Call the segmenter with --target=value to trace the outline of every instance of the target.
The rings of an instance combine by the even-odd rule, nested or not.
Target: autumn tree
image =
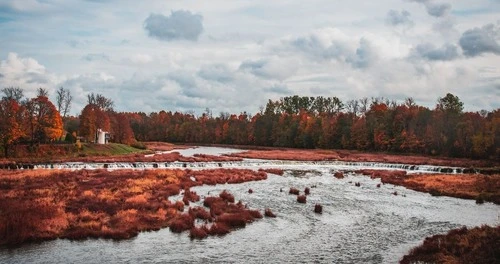
[[[32,143],[38,143],[42,142],[53,141],[61,137],[63,133],[63,125],[61,116],[52,102],[47,98],[45,89],[40,88],[38,91],[38,96],[29,100],[26,104],[28,125]]]
[[[0,143],[3,149],[4,157],[8,157],[10,148],[14,143],[24,135],[24,131],[22,128],[22,113],[23,109],[19,102],[23,97],[23,93],[21,89],[17,88],[6,88],[2,90],[5,96],[3,96],[0,102]]]

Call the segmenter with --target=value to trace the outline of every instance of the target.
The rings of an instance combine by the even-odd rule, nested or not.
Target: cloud
[[[225,83],[229,82],[233,80],[233,75],[226,65],[222,64],[211,64],[209,65],[203,65],[197,74],[203,79],[213,81]]]
[[[492,53],[500,56],[500,46],[497,41],[500,36],[500,27],[491,23],[480,28],[476,27],[477,28],[470,29],[464,32],[460,38],[459,43],[465,55],[469,57],[473,57],[481,55],[485,53]]]
[[[390,25],[396,26],[401,25],[410,27],[414,25],[414,23],[410,18],[411,14],[407,11],[403,10],[399,12],[391,9],[387,14],[386,19],[386,23]]]
[[[429,15],[436,17],[442,17],[448,14],[449,10],[451,9],[451,5],[446,3],[442,4],[436,4],[429,2],[425,4],[426,8],[426,9]]]
[[[350,63],[354,68],[366,68],[373,64],[378,58],[377,52],[376,51],[372,45],[367,39],[363,38],[361,38],[359,42],[359,46],[356,50],[355,54],[352,55],[346,59],[346,62]]]
[[[429,43],[421,44],[416,46],[413,52],[416,56],[424,58],[428,60],[435,61],[450,61],[456,59],[459,55],[457,46],[450,44],[446,44],[439,48],[436,48],[433,44]]]
[[[144,29],[147,31],[149,36],[163,41],[184,40],[197,41],[203,30],[203,26],[202,22],[203,18],[201,15],[193,14],[189,11],[181,10],[176,11],[172,11],[170,16],[165,16],[161,14],[156,14],[152,13],[144,22]]]
[[[250,73],[256,76],[267,79],[273,79],[284,80],[294,75],[298,69],[300,62],[299,60],[281,57],[273,56],[265,59],[251,60],[245,60],[240,64],[239,71]]]
[[[450,4],[446,3],[434,3],[433,0],[409,0],[410,2],[414,2],[419,3],[424,5],[428,14],[435,17],[441,17],[446,16],[451,9],[452,7]]]
[[[336,59],[345,60],[346,56],[350,51],[349,37],[336,28],[326,28],[322,29],[316,30],[307,36],[303,37],[299,37],[291,41],[291,46],[317,59],[326,59],[324,60]]]
[[[266,91],[272,93],[283,95],[290,95],[294,92],[293,91],[289,89],[286,85],[282,84],[276,84],[264,89]]]
[[[26,96],[31,97],[35,95],[37,88],[42,87],[48,89],[50,93],[55,87],[53,84],[57,82],[58,78],[54,75],[46,71],[46,68],[33,58],[22,58],[16,53],[9,53],[7,59],[0,61],[0,74],[3,78],[0,78],[0,88],[15,86],[13,87],[19,87],[24,90]]]
[[[109,56],[108,56],[103,53],[91,53],[82,57],[82,60],[85,60],[90,62],[95,61],[110,61],[110,60]]]
[[[154,59],[148,54],[136,54],[130,57],[130,61],[136,64],[145,64],[149,63]]]

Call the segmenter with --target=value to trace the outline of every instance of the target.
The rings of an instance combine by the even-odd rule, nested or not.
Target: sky
[[[49,91],[49,96],[55,103],[55,91],[60,87],[68,89],[74,98],[70,114],[78,115],[87,102],[88,93],[99,93],[113,100],[117,111],[150,113],[162,110],[201,113],[208,107],[215,114],[222,112],[237,113],[245,111],[254,115],[270,100],[292,95],[311,96],[335,96],[345,102],[352,99],[383,97],[400,102],[411,96],[419,105],[434,108],[439,97],[452,93],[460,98],[467,111],[492,110],[500,108],[500,0],[382,0],[372,1],[350,0],[272,0],[213,0],[209,1],[171,0],[0,0],[0,87],[22,87],[26,96],[33,97],[40,86]]]

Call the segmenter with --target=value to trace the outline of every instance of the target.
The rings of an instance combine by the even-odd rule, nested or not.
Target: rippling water
[[[279,217],[261,219],[223,237],[213,237],[203,240],[190,240],[187,233],[175,234],[166,229],[155,232],[146,232],[133,239],[118,242],[110,240],[95,239],[82,241],[55,240],[8,250],[0,249],[0,263],[201,263],[377,263],[395,263],[413,247],[421,243],[426,236],[445,232],[464,225],[470,227],[486,224],[499,225],[500,206],[489,203],[477,206],[474,201],[445,197],[436,197],[391,185],[376,186],[380,180],[352,174],[341,180],[332,177],[331,170],[336,168],[332,166],[297,165],[288,167],[284,176],[269,175],[268,180],[229,185],[205,186],[193,188],[199,195],[217,194],[226,188],[251,208],[260,209],[269,208]],[[314,186],[307,198],[307,204],[296,203],[296,196],[288,194],[288,189],[293,186],[301,190]],[[319,215],[313,212],[315,202],[323,205],[323,214]],[[360,182],[362,187],[355,187],[353,182]],[[390,194],[395,191],[399,192],[397,196]],[[248,194],[250,187],[255,193]]]

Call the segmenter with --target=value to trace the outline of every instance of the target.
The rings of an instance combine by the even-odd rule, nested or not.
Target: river
[[[446,197],[437,197],[388,184],[376,187],[380,180],[348,173],[344,179],[332,178],[332,172],[338,170],[349,170],[345,164],[280,163],[268,166],[285,168],[285,174],[281,176],[270,174],[266,181],[195,187],[194,191],[203,196],[216,194],[225,189],[234,194],[237,201],[241,200],[251,208],[262,210],[269,207],[278,218],[264,218],[222,237],[210,237],[204,240],[191,240],[187,233],[175,234],[166,229],[153,232],[145,232],[132,239],[120,241],[93,239],[82,241],[57,240],[25,245],[16,249],[0,249],[0,263],[301,263],[395,263],[413,247],[419,245],[425,237],[463,226],[499,225],[500,206],[489,203],[476,206],[475,201]],[[296,203],[296,196],[287,194],[290,187],[295,187],[302,191],[307,187],[312,187],[306,204]],[[316,215],[313,211],[315,202],[323,205],[323,213]],[[359,182],[362,187],[356,187],[353,182]],[[395,190],[399,195],[392,195]]]

